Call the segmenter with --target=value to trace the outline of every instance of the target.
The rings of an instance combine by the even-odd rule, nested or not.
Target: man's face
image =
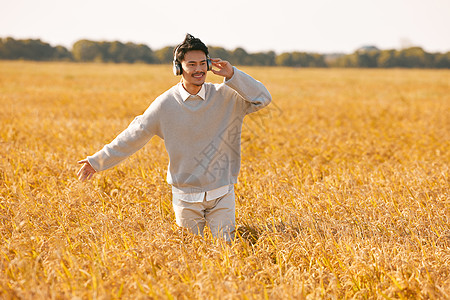
[[[185,55],[184,60],[181,62],[183,71],[182,74],[184,84],[185,82],[185,88],[187,84],[188,85],[200,86],[204,83],[206,79],[207,67],[207,60],[206,56],[204,52],[200,50],[194,50],[188,51]]]

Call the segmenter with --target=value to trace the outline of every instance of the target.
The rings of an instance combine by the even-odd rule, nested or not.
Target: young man
[[[185,39],[174,51],[173,69],[175,74],[182,76],[181,81],[153,101],[144,114],[136,117],[126,130],[121,133],[101,150],[78,163],[83,165],[78,172],[79,180],[91,179],[94,173],[111,168],[141,148],[155,135],[163,139],[169,156],[169,163],[167,175],[167,182],[172,185],[173,205],[177,225],[188,228],[193,233],[202,235],[206,222],[214,236],[230,241],[234,238],[235,224],[235,202],[234,185],[237,181],[240,165],[240,150],[241,132],[244,116],[268,105],[271,101],[271,95],[263,84],[234,67],[228,62],[218,58],[209,59],[208,48],[198,39],[188,34]],[[224,83],[220,84],[205,83],[207,70],[224,77]]]

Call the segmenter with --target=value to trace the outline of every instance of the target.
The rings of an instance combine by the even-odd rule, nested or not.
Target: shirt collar
[[[198,96],[203,100],[205,100],[206,92],[205,85],[203,84],[200,90],[196,95],[192,95],[188,92],[186,91],[181,82],[179,84],[179,91],[181,96],[183,100],[184,101],[185,101],[191,96]]]

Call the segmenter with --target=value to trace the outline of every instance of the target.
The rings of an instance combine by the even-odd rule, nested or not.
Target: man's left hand
[[[222,60],[219,58],[213,58],[215,59],[211,59],[212,65],[218,69],[211,69],[211,70],[215,75],[224,76],[226,80],[230,80],[233,76],[234,74],[234,70],[232,65],[227,61]]]

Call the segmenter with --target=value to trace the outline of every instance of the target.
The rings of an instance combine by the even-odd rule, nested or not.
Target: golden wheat
[[[77,161],[98,150],[128,125],[136,115],[141,114],[153,99],[177,82],[168,66],[16,62],[0,62],[0,151],[1,155],[0,172],[0,297],[4,299],[329,299],[358,298],[442,299],[450,297],[450,114],[450,70],[387,70],[242,68],[265,84],[272,93],[273,102],[267,109],[246,118],[242,139],[242,168],[236,188],[238,237],[231,246],[207,236],[203,239],[186,233],[174,224],[170,188],[164,181],[168,160],[162,140],[154,138],[143,149],[114,169],[96,175],[92,181],[83,184],[76,179]],[[209,75],[217,83],[220,78]]]

